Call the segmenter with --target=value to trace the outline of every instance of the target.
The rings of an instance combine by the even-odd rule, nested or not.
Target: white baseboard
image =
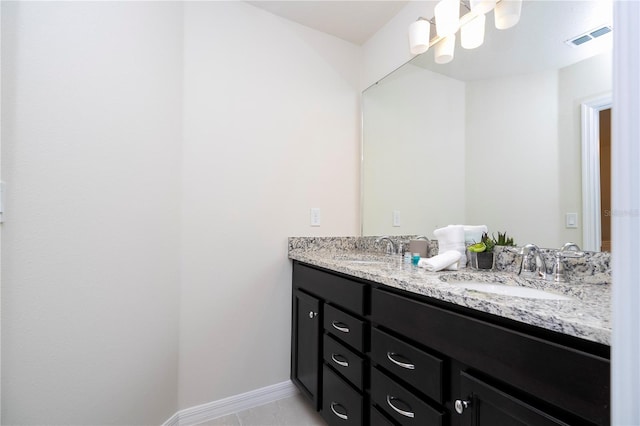
[[[162,426],[190,426],[249,409],[295,395],[299,392],[291,381],[286,381],[269,386],[219,400],[181,410],[176,413],[165,422]]]

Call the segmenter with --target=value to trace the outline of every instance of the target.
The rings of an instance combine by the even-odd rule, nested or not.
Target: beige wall
[[[241,2],[173,3],[151,2],[3,3],[2,48],[2,179],[7,185],[7,208],[2,233],[2,422],[8,424],[160,424],[178,410],[289,379],[290,263],[286,257],[288,235],[351,235],[358,232],[359,124],[360,48],[291,23]],[[322,227],[309,227],[309,207],[322,208]]]
[[[558,79],[556,70],[505,78],[467,82],[467,138],[465,151],[467,168],[466,181],[466,223],[486,224],[492,232],[508,232],[518,244],[534,243],[544,247],[559,247],[558,237],[563,218],[559,211],[558,172]]]
[[[465,83],[419,67],[409,64],[367,91],[363,97],[364,125],[364,170],[363,177],[364,205],[363,230],[365,235],[399,235],[422,234],[431,237],[434,229],[453,223],[463,223],[465,211],[465,126],[460,124],[465,121]],[[392,214],[394,210],[400,211],[401,223],[399,227],[393,227]]]
[[[287,237],[295,235],[353,235],[358,232],[359,92],[360,48],[289,22],[243,3],[193,2],[185,7],[185,46],[183,180],[182,184],[180,408],[186,407],[241,393],[288,379],[290,359],[290,263],[287,259]],[[321,207],[322,227],[309,228],[309,207]]]
[[[559,149],[559,179],[562,183],[559,197],[561,210],[566,212],[571,211],[582,212],[582,205],[581,114],[581,104],[594,98],[611,93],[613,77],[612,72],[612,53],[605,53],[593,57],[568,67],[559,70],[559,138],[561,142]],[[584,214],[580,214],[579,219],[580,228],[577,230],[563,229],[561,233],[562,241],[571,241],[582,242],[582,226]]]
[[[171,3],[70,2],[66,3],[2,2],[2,177],[6,190],[6,210],[2,232],[2,424],[160,424],[177,409],[178,354],[179,202],[181,117],[181,8]]]

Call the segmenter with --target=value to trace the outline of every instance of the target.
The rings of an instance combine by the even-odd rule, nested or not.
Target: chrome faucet
[[[534,244],[526,244],[520,251],[522,258],[518,274],[536,278],[547,279],[548,272],[545,260],[540,251],[540,248]]]
[[[565,272],[563,259],[570,258],[576,258],[584,256],[584,252],[582,252],[579,246],[575,243],[569,242],[564,245],[560,250],[556,252],[555,260],[552,271],[555,282],[564,282],[568,281]]]
[[[566,243],[562,248],[555,253],[555,260],[550,270],[548,268],[545,260],[538,246],[534,244],[529,244],[523,247],[520,252],[522,258],[518,274],[545,280],[552,280],[556,282],[566,282],[563,259],[567,258],[575,258],[584,256],[584,252],[582,252],[577,244],[573,243]]]
[[[393,241],[387,236],[381,236],[375,240],[376,245],[377,244],[381,242],[386,241],[387,242],[386,247],[386,254],[396,254],[397,250],[395,245]]]

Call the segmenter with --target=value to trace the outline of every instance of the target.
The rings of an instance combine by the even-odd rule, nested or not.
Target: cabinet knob
[[[316,312],[310,311],[309,314],[309,318],[312,319],[316,316],[317,316],[317,313]]]
[[[458,414],[462,414],[464,410],[470,406],[472,402],[465,400],[456,400],[454,404],[455,409]]]

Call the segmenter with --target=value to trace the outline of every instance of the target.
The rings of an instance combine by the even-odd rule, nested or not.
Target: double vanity
[[[481,272],[472,270],[429,272],[403,261],[401,257],[379,253],[368,238],[290,238],[288,255],[293,261],[293,294],[291,379],[330,425],[608,425],[610,393],[610,287],[606,282],[608,263],[600,258],[581,259],[569,268],[571,282],[558,283],[522,277],[515,272],[512,259],[518,256],[506,252],[496,264],[496,271]]]

